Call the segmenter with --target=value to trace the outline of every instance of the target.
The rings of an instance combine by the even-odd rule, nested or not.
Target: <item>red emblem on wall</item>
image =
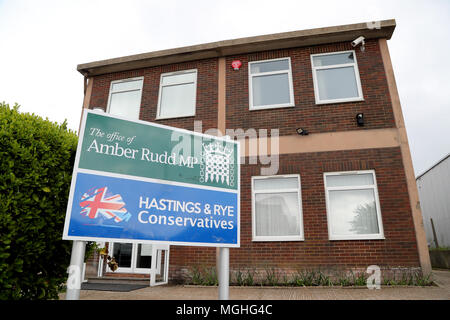
[[[233,62],[232,60],[231,66],[232,66],[234,70],[239,70],[242,65],[242,62],[239,60],[234,60]]]

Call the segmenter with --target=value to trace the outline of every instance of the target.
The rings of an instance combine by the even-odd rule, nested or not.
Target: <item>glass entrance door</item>
[[[113,246],[112,255],[115,259],[118,264],[118,268],[115,272],[132,272],[132,254],[133,244],[129,243],[114,243]]]
[[[155,258],[152,264],[150,278],[150,286],[154,286],[158,285],[167,284],[168,282],[168,273],[169,257],[170,245],[156,244],[153,247],[152,254]]]
[[[151,267],[152,259],[152,245],[150,244],[137,244],[136,247],[136,255],[135,272],[140,271],[147,274]]]
[[[149,274],[151,269],[152,257],[153,253],[153,249],[151,244],[144,244],[122,243],[110,243],[112,255],[116,260],[118,264],[118,269],[114,272],[119,273],[136,273]],[[113,272],[109,269],[108,267],[108,272]]]

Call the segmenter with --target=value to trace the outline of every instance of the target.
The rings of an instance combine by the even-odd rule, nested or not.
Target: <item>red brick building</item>
[[[364,270],[370,265],[378,265],[384,270],[397,269],[430,271],[430,264],[407,137],[387,44],[395,28],[395,20],[386,20],[378,23],[365,23],[298,31],[218,42],[135,55],[78,65],[78,71],[85,76],[85,96],[83,108],[96,108],[132,118],[193,130],[201,123],[201,131],[217,127],[222,134],[239,131],[248,137],[241,145],[241,248],[230,249],[230,267],[232,272],[253,269],[257,274],[269,268],[283,274],[302,269],[319,269]],[[216,248],[170,246],[169,279],[178,280],[188,277],[194,268],[214,267],[216,263]],[[144,245],[110,244],[111,252],[121,261],[115,275],[148,274],[149,250]],[[88,273],[97,273],[98,256],[93,257]],[[270,146],[270,163],[260,156],[265,154],[263,142]],[[232,66],[232,61],[241,61],[241,67],[236,71]],[[362,36],[364,40],[355,46],[351,42]],[[111,275],[105,270],[97,275]],[[262,168],[272,171],[268,176]]]

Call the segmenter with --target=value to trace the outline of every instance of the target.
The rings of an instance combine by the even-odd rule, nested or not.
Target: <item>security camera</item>
[[[362,36],[360,36],[351,43],[353,47],[355,47],[360,44],[363,44],[364,46],[365,42],[364,40],[366,39]]]
[[[351,43],[353,47],[355,47],[360,44],[361,44],[361,51],[364,51],[365,49],[365,38],[362,36],[360,36]]]

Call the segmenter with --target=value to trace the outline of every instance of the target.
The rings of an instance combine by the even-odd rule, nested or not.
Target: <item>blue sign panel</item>
[[[237,194],[233,192],[227,192],[151,182],[84,173],[78,173],[74,192],[68,231],[68,235],[72,237],[78,236],[109,239],[160,241],[184,244],[188,238],[190,244],[209,245],[214,244],[232,246],[237,244],[238,234]]]

